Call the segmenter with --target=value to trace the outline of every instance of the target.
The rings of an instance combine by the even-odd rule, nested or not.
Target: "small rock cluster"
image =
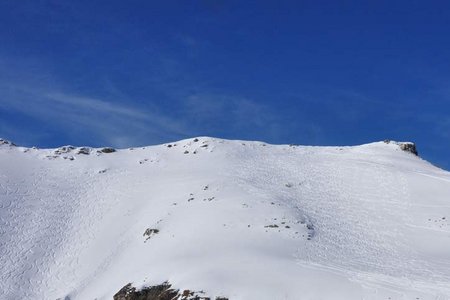
[[[159,233],[159,229],[149,228],[147,228],[144,233],[143,236],[147,239],[144,242],[151,238],[153,236]]]
[[[208,149],[208,141],[201,141],[201,144],[199,138],[195,138],[182,146],[182,149],[184,149],[182,153],[186,155],[187,154],[195,154],[199,153],[200,150],[203,150]],[[167,149],[168,148],[173,148],[177,146],[177,145],[178,144],[175,143],[171,144],[166,144]],[[209,150],[210,153],[213,150]]]
[[[0,145],[3,145],[16,146],[15,144],[7,140],[0,138]]]
[[[63,146],[58,148],[54,150],[52,155],[45,156],[49,159],[55,159],[59,157],[63,158],[64,159],[72,160],[76,159],[74,155],[89,155],[94,152],[94,148],[86,147],[76,147],[69,145],[65,146]],[[105,147],[95,151],[97,155],[116,152],[116,149],[109,147]]]
[[[448,222],[446,217],[444,215],[443,217],[433,218],[434,219],[430,218],[428,220],[429,222],[433,222],[435,225],[436,226],[440,228],[444,228],[449,226],[449,222]]]

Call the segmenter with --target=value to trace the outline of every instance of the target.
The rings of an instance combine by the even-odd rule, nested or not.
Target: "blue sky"
[[[450,170],[450,1],[199,1],[0,1],[0,136],[27,146],[54,147],[65,144],[126,147],[161,143],[193,136],[206,135],[234,139],[262,140],[273,143],[292,143],[312,145],[352,145],[387,139],[416,141],[423,158]]]

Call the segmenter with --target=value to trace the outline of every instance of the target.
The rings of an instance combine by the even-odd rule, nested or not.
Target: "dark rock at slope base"
[[[197,295],[198,293],[188,290],[180,291],[172,288],[171,284],[164,282],[162,284],[144,288],[140,290],[138,290],[130,283],[126,285],[118,292],[113,296],[113,300],[172,300],[176,299],[183,300],[211,300],[211,298]],[[221,297],[217,297],[216,300],[228,300],[228,298]]]
[[[164,283],[160,285],[154,286],[140,290],[138,290],[129,283],[125,286],[117,293],[113,297],[114,300],[171,300],[175,298],[178,294],[178,290],[171,289],[171,285],[167,283]]]

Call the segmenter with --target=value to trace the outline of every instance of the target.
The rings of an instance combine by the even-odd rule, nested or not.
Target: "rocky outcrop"
[[[91,148],[87,147],[80,147],[82,148],[78,148],[77,154],[89,155],[91,151]]]
[[[409,152],[417,156],[418,156],[418,152],[415,143],[409,142],[397,142],[387,139],[383,141],[385,142],[383,143],[390,144],[395,144],[399,145],[400,149],[404,151]]]
[[[0,138],[0,145],[3,145],[16,146],[15,144],[7,140]]]
[[[116,152],[116,149],[110,147],[106,147],[101,149],[97,152],[106,153],[111,153]]]
[[[75,147],[70,145],[66,145],[68,146],[63,146],[54,150],[54,154],[57,155],[68,153],[75,149]]]
[[[89,147],[77,147],[79,148],[69,145],[67,146],[63,146],[58,148],[54,150],[54,154],[57,155],[67,154],[73,152],[73,150],[76,154],[89,155],[95,150]],[[109,147],[103,147],[105,148],[98,149],[96,152],[99,154],[103,154],[113,153],[117,151],[115,148]],[[2,142],[2,140],[1,139],[0,142],[0,146]]]
[[[142,289],[143,290],[138,290],[134,287],[130,283],[125,286],[117,293],[113,297],[114,300],[171,300],[178,296],[178,290],[171,289],[171,285],[166,282],[160,285],[150,287]]]
[[[118,292],[113,296],[113,300],[211,300],[211,297],[201,296],[198,294],[203,294],[203,292],[196,292],[188,290],[180,291],[172,288],[171,284],[164,282],[162,284],[144,288],[140,290],[138,290],[130,283],[125,286]],[[220,297],[216,297],[215,300],[228,300],[228,298]]]
[[[399,143],[400,149],[404,151],[409,152],[417,156],[418,156],[418,152],[415,144],[410,142],[407,142],[403,143]]]

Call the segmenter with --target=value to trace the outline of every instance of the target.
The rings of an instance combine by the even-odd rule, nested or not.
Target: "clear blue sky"
[[[193,136],[204,135],[235,139],[262,140],[273,143],[294,143],[312,145],[352,145],[387,139],[416,141],[423,158],[450,170],[450,1],[144,1],[0,1],[0,136],[24,145],[51,147],[67,144],[99,146],[108,145],[123,147],[160,143]]]

